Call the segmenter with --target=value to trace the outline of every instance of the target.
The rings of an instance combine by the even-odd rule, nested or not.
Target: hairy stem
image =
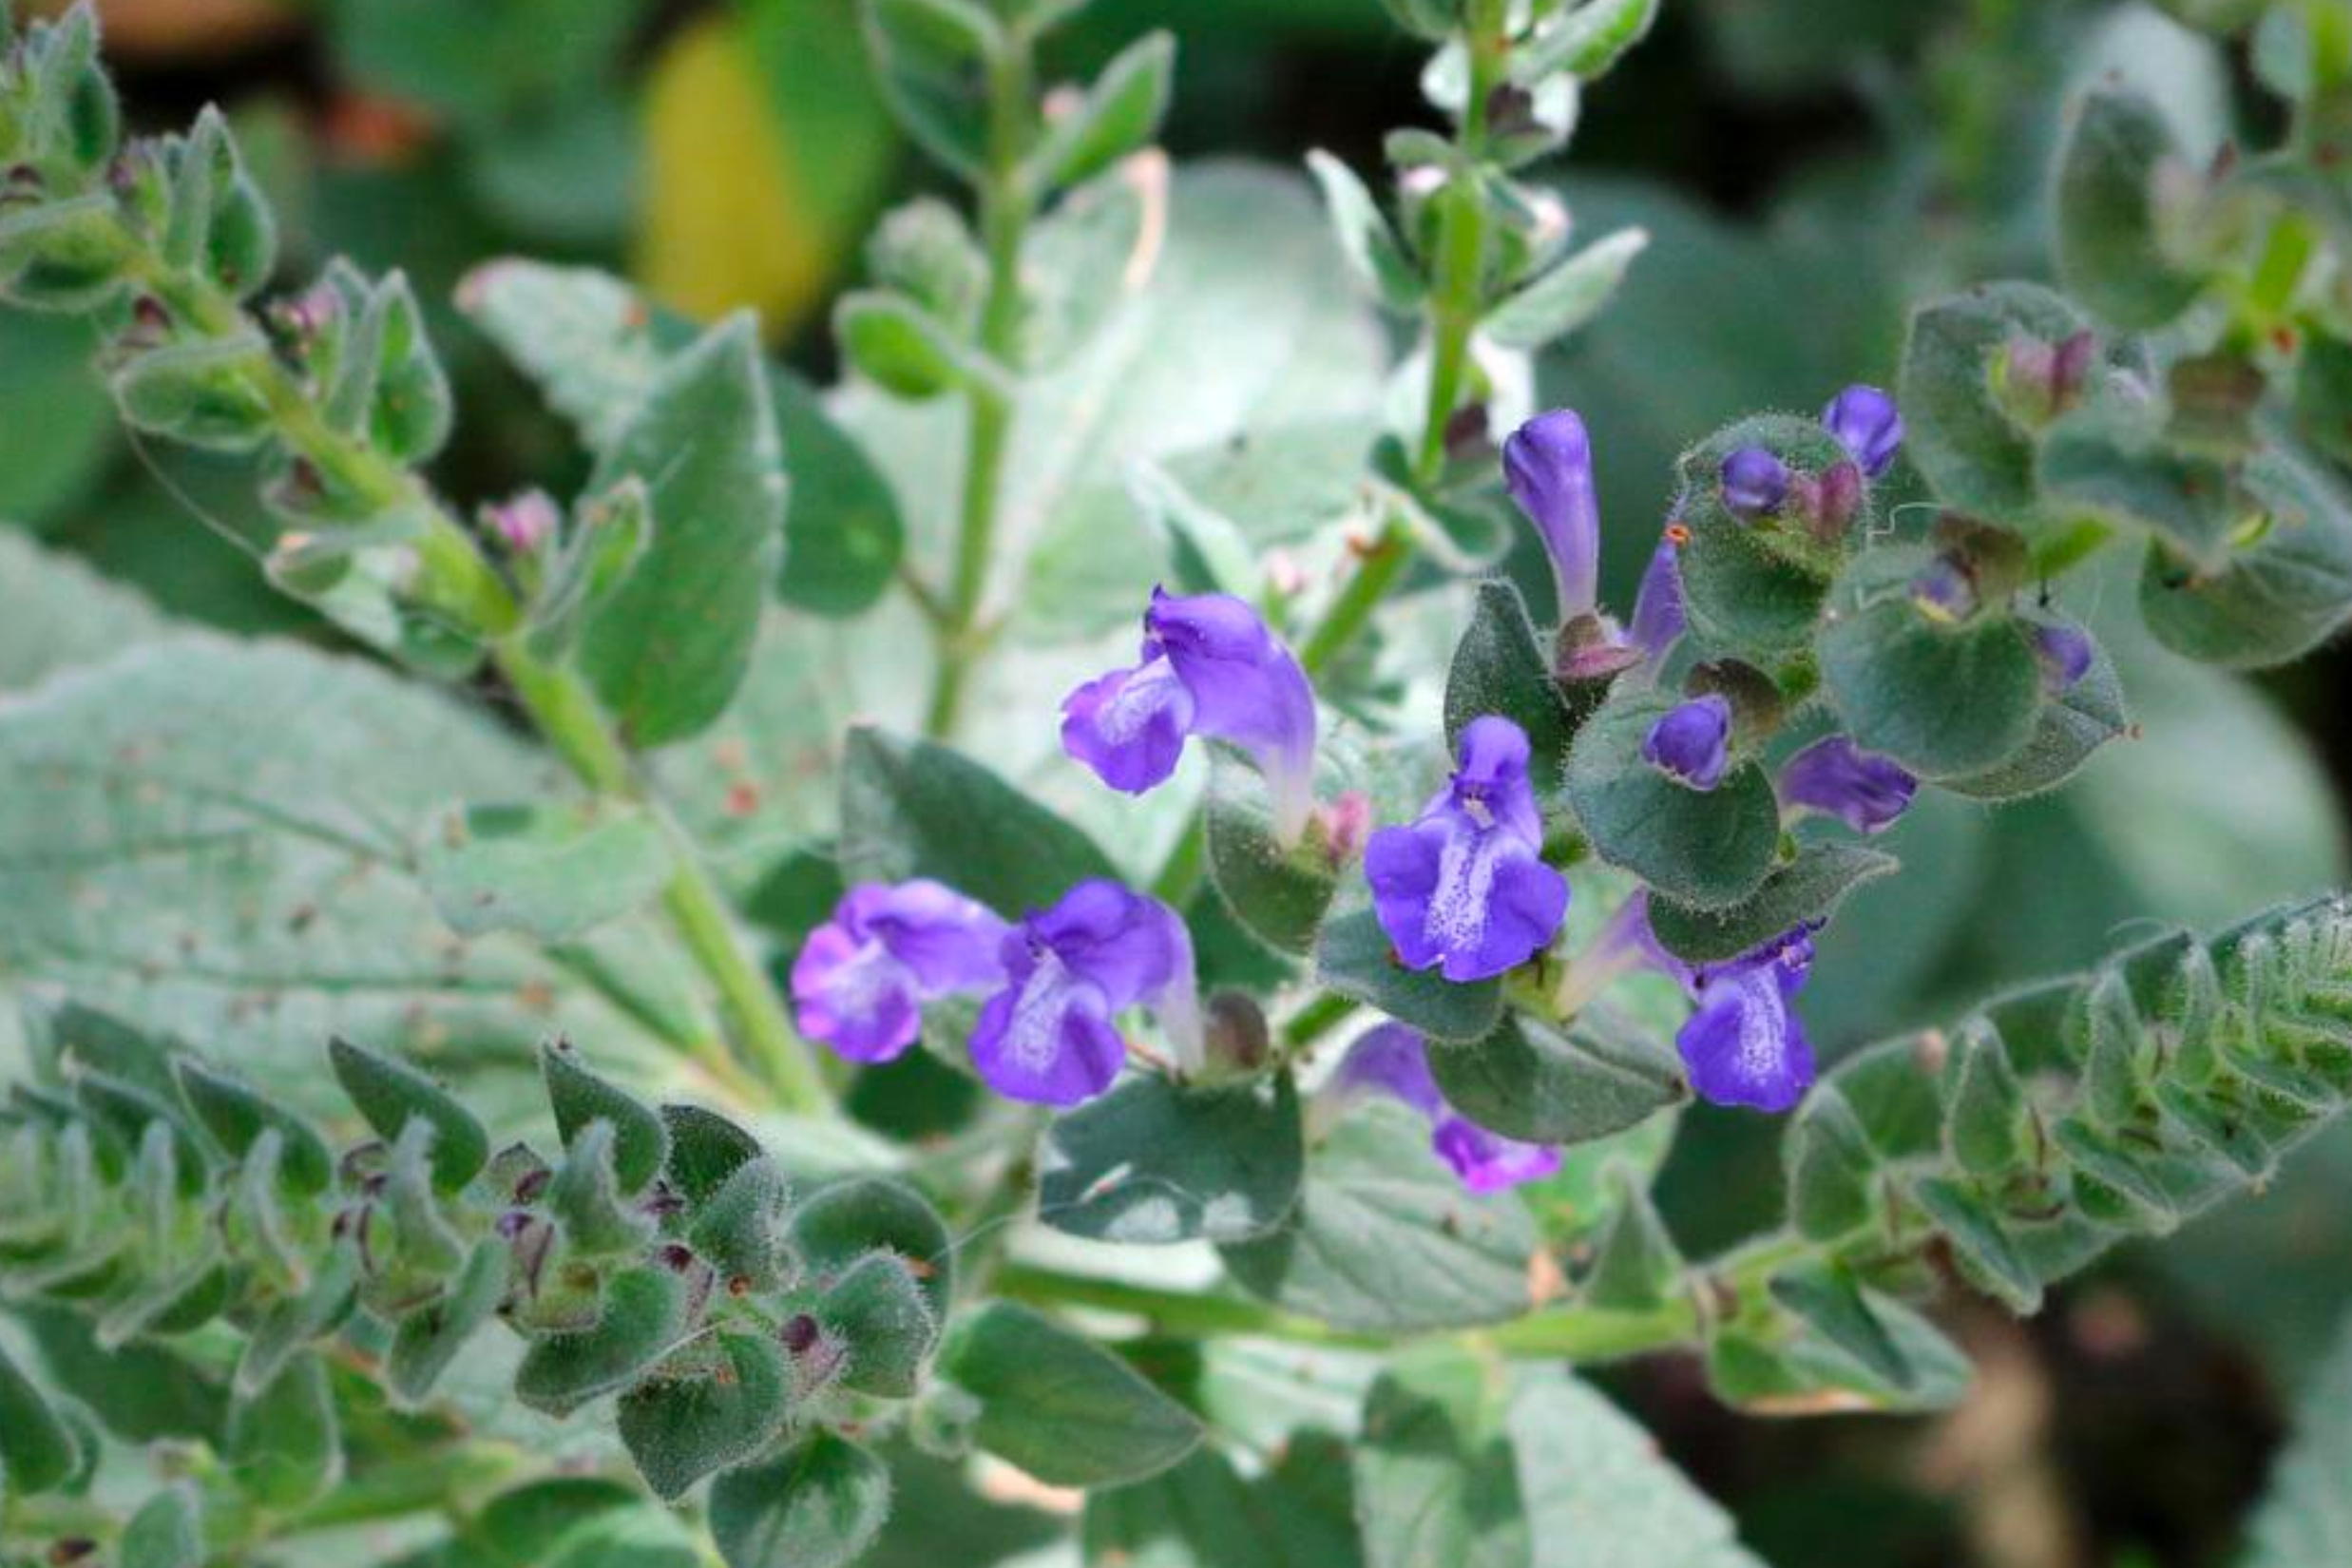
[[[954,734],[971,670],[985,652],[981,620],[1003,490],[1004,468],[1012,430],[1014,403],[1003,386],[977,381],[970,385],[965,469],[952,573],[942,611],[934,619],[937,667],[926,725],[928,735],[944,738]],[[988,86],[990,105],[989,167],[980,190],[980,223],[990,273],[980,326],[980,349],[993,366],[1010,366],[1017,359],[1022,306],[1021,271],[1023,246],[1037,201],[1021,168],[1032,85],[1029,37],[1014,27],[990,67]]]

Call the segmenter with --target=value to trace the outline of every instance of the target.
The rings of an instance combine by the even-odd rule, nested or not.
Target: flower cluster
[[[1014,920],[934,881],[855,887],[802,949],[792,981],[803,1030],[856,1061],[889,1061],[921,1036],[926,1007],[956,995],[981,999],[965,1047],[979,1077],[1011,1098],[1066,1107],[1105,1092],[1134,1058],[1182,1076],[1201,1066],[1202,1033],[1190,937],[1176,909],[1113,882],[1092,879]],[[1462,725],[1451,775],[1409,821],[1371,825],[1360,794],[1334,803],[1326,815],[1351,823],[1329,863],[1344,868],[1358,844],[1372,912],[1400,966],[1467,985],[1526,970],[1542,977],[1571,901],[1570,882],[1547,853],[1547,826],[1528,732],[1510,717],[1489,712]],[[1061,704],[1063,750],[1111,788],[1139,795],[1169,781],[1193,736],[1234,747],[1265,778],[1279,847],[1295,848],[1315,814],[1316,699],[1303,666],[1252,605],[1225,594],[1178,596],[1154,590],[1136,661],[1079,685]],[[1673,978],[1692,1004],[1676,1042],[1693,1090],[1716,1103],[1781,1112],[1798,1102],[1814,1077],[1813,1053],[1793,1004],[1812,962],[1815,923],[1802,923],[1726,963],[1686,964],[1660,945],[1637,891],[1586,947],[1559,966],[1553,1011],[1565,1019],[1619,975],[1640,966]],[[1574,410],[1532,418],[1503,445],[1504,482],[1551,561],[1558,615],[1555,674],[1562,687],[1663,684],[1685,629],[1678,550],[1688,531],[1670,521],[1646,568],[1633,616],[1621,626],[1598,602],[1599,525],[1589,431]],[[1846,455],[1819,475],[1800,475],[1762,448],[1737,449],[1721,466],[1722,497],[1732,516],[1756,521],[1790,514],[1811,526],[1850,512],[1864,482],[1885,472],[1901,445],[1902,420],[1885,393],[1854,386],[1830,402],[1822,422]],[[1411,1106],[1430,1121],[1433,1147],[1474,1190],[1508,1186],[1556,1170],[1558,1152],[1494,1136],[1445,1104],[1420,1034],[1388,1023],[1360,1038],[1327,1082],[1323,1103],[1341,1106],[1374,1089]],[[1863,834],[1884,832],[1909,807],[1919,780],[1901,765],[1833,733],[1799,749],[1780,766],[1776,790],[1784,814],[1818,813]],[[1646,731],[1640,757],[1680,789],[1711,794],[1763,743],[1739,691],[1699,672]],[[2081,635],[2053,624],[2036,633],[2047,682],[2054,691],[2081,678],[2092,655]],[[1119,1016],[1137,1006],[1156,1012],[1168,1055],[1157,1058],[1121,1037]]]

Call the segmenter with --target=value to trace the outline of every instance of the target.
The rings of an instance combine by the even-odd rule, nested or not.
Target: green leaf
[[[854,1178],[825,1187],[798,1205],[792,1216],[792,1241],[809,1270],[822,1277],[846,1272],[875,1248],[888,1249],[904,1258],[925,1288],[934,1317],[944,1320],[951,1300],[954,1243],[938,1213],[912,1188],[887,1178]]]
[[[712,331],[667,364],[597,468],[590,493],[608,490],[625,475],[638,475],[648,487],[656,528],[638,567],[588,619],[580,649],[580,663],[631,743],[651,748],[706,728],[727,705],[748,664],[769,583],[780,566],[787,489],[780,443],[752,321],[738,316]]]
[[[1353,1111],[1309,1157],[1308,1176],[1297,1206],[1281,1228],[1267,1237],[1218,1249],[1230,1272],[1245,1288],[1275,1304],[1349,1329],[1386,1332],[1468,1327],[1508,1319],[1530,1306],[1528,1265],[1539,1241],[1524,1207],[1509,1194],[1474,1195],[1430,1150],[1426,1124],[1404,1107],[1369,1102]]]
[[[2255,498],[2269,509],[2268,522],[2254,543],[2235,552],[2226,569],[2209,575],[2193,572],[2151,546],[2139,585],[2140,613],[2160,642],[2186,657],[2232,668],[2263,668],[2294,660],[2328,639],[2352,617],[2352,507],[2340,480],[2306,455],[2277,450],[2249,465],[2243,478]]]
[[[695,1105],[664,1104],[660,1112],[667,1135],[669,1155],[664,1176],[689,1205],[698,1208],[720,1191],[741,1166],[764,1156],[759,1142],[750,1133],[719,1114]]]
[[[1585,1006],[1563,1029],[1522,1012],[1509,1012],[1492,1034],[1475,1043],[1434,1046],[1427,1052],[1431,1072],[1451,1107],[1487,1130],[1523,1141],[1572,1145],[1589,1142],[1624,1131],[1688,1099],[1690,1091],[1677,1055],[1605,1003]]]
[[[2166,258],[2155,204],[2157,173],[2168,163],[2185,163],[2164,114],[2137,90],[2119,82],[2094,86],[2082,101],[2058,158],[2056,186],[2056,251],[2059,275],[2068,291],[2107,321],[2130,330],[2156,329],[2179,316],[2197,296],[2200,279],[2175,270]]]
[[[1683,1276],[1683,1261],[1642,1180],[1622,1165],[1610,1168],[1613,1200],[1605,1228],[1595,1245],[1593,1265],[1581,1283],[1578,1301],[1603,1310],[1646,1310],[1665,1304]]]
[[[983,169],[989,143],[985,84],[992,57],[1004,47],[999,26],[986,10],[969,0],[861,0],[865,29],[891,111],[926,151],[954,171],[974,177]]]
[[[1249,932],[1278,951],[1304,954],[1310,951],[1340,882],[1325,836],[1311,825],[1296,845],[1285,849],[1275,837],[1272,801],[1256,767],[1222,746],[1211,747],[1211,783],[1203,807],[1209,872],[1228,909]]]
[[[1633,47],[1646,35],[1659,9],[1659,0],[1590,0],[1566,11],[1512,57],[1513,79],[1526,86],[1562,69],[1587,81],[1604,74]]]
[[[816,1308],[817,1317],[849,1347],[849,1364],[839,1378],[844,1386],[858,1392],[893,1399],[910,1398],[920,1387],[923,1363],[938,1336],[938,1322],[923,1286],[905,1258],[890,1251],[876,1251],[866,1255],[836,1278]]]
[[[1919,1374],[1849,1274],[1834,1265],[1810,1265],[1794,1268],[1774,1275],[1769,1284],[1771,1298],[1855,1358],[1884,1383],[1901,1388],[1913,1387]]]
[[[1464,1042],[1482,1039],[1493,1030],[1502,1009],[1501,985],[1498,979],[1459,985],[1445,980],[1434,969],[1416,971],[1404,968],[1371,908],[1362,907],[1333,916],[1323,925],[1315,947],[1316,981],[1321,986],[1366,1004],[1416,1028],[1433,1041]]]
[[[224,1382],[214,1368],[199,1367],[176,1352],[155,1344],[133,1343],[107,1350],[96,1345],[91,1327],[81,1312],[70,1308],[14,1305],[10,1311],[24,1324],[37,1347],[48,1385],[94,1413],[109,1435],[131,1444],[169,1439],[199,1440],[218,1444],[225,1425],[227,1402]]]
[[[541,1061],[549,1102],[561,1136],[569,1149],[589,1121],[603,1120],[613,1128],[613,1174],[623,1195],[637,1195],[664,1169],[668,1157],[668,1135],[664,1120],[651,1106],[592,1071],[571,1044],[560,1042],[542,1048]]]
[[[543,1203],[561,1231],[566,1251],[578,1256],[592,1259],[617,1258],[635,1252],[652,1239],[657,1225],[652,1216],[624,1197],[613,1165],[617,1141],[613,1124],[600,1118],[584,1122],[573,1134],[564,1158],[546,1186]]]
[[[752,1291],[770,1291],[786,1284],[796,1265],[784,1236],[789,1195],[783,1175],[764,1155],[744,1161],[715,1194],[696,1204],[686,1235],[690,1243],[730,1287],[738,1279]]]
[[[1950,1242],[1956,1261],[1969,1280],[2022,1315],[2038,1310],[2042,1298],[2042,1280],[1983,1202],[1960,1185],[1932,1176],[1915,1183],[1914,1197]]]
[[[1298,1099],[1288,1073],[1258,1082],[1205,1088],[1180,1086],[1156,1075],[1130,1076],[1104,1096],[1054,1119],[1039,1141],[1039,1218],[1055,1229],[1094,1240],[1157,1246],[1198,1238],[1232,1243],[1261,1235],[1282,1222],[1297,1199],[1304,1159]]]
[[[0,625],[0,691],[27,691],[54,672],[101,661],[155,634],[164,623],[144,599],[124,584],[101,577],[78,558],[44,550],[17,528],[0,530],[0,577],[26,586],[21,601]],[[14,330],[30,317],[10,316],[0,321],[0,353],[15,358]],[[35,508],[12,501],[6,488],[0,488],[0,508],[13,518],[29,518]],[[14,412],[0,404],[0,413],[16,429]],[[11,451],[10,464],[27,461]]]
[[[2308,1568],[2352,1559],[2352,1325],[2338,1335],[2336,1348],[2302,1392],[2294,1438],[2273,1463],[2266,1490],[2248,1525],[2249,1545],[2242,1568]]]
[[[1904,414],[1906,453],[1941,500],[1960,510],[1996,522],[2020,523],[2032,520],[2038,510],[2033,435],[2003,411],[1995,389],[1995,370],[2013,336],[2057,345],[2089,327],[2087,319],[2062,296],[2037,284],[2009,282],[1980,287],[1924,307],[1912,317],[1898,386],[1898,398]]]
[[[889,1516],[891,1491],[889,1468],[863,1448],[824,1431],[802,1438],[771,1461],[726,1472],[714,1483],[709,1507],[709,1529],[728,1568],[847,1568],[870,1546]]]
[[[1612,698],[1578,735],[1567,770],[1566,796],[1600,859],[1636,874],[1670,900],[1716,910],[1748,899],[1762,885],[1779,845],[1779,807],[1769,780],[1755,762],[1744,762],[1727,772],[1713,792],[1691,790],[1642,757],[1642,746],[1652,727],[1674,705],[1672,699],[1647,692]]]
[[[1226,1457],[1205,1444],[1177,1465],[1146,1482],[1088,1494],[1081,1530],[1086,1562],[1123,1563],[1135,1568],[1355,1568],[1360,1561],[1351,1514],[1352,1492],[1345,1450],[1326,1433],[1305,1431],[1289,1442],[1265,1472],[1245,1480]]]
[[[1880,1162],[1851,1105],[1837,1084],[1825,1084],[1809,1095],[1788,1129],[1783,1150],[1785,1181],[1791,1222],[1800,1234],[1816,1241],[1831,1240],[1850,1233],[1866,1224],[1875,1211],[1873,1189]]]
[[[335,1329],[349,1315],[360,1268],[354,1245],[335,1245],[318,1260],[303,1289],[274,1303],[251,1328],[237,1365],[231,1386],[239,1400],[252,1400],[277,1380],[294,1357],[309,1345]]]
[[[1737,1544],[1731,1519],[1672,1465],[1653,1437],[1602,1394],[1556,1368],[1523,1370],[1506,1420],[1532,1552],[1530,1568],[1763,1568],[1759,1560]]]
[[[0,1349],[0,1477],[11,1496],[29,1497],[58,1488],[80,1469],[81,1458],[74,1435],[35,1385]]]
[[[1635,259],[1648,247],[1649,234],[1636,226],[1618,230],[1586,246],[1502,301],[1485,318],[1480,329],[1488,339],[1505,348],[1535,352],[1571,334],[1599,314],[1615,296]]]
[[[2151,411],[2090,405],[2068,413],[2043,432],[2036,468],[2036,481],[2049,506],[2153,538],[2208,572],[2222,569],[2228,560],[2232,537],[2251,510],[2225,461],[2170,445]]]
[[[2015,758],[2035,737],[2041,703],[2041,676],[2031,640],[2020,622],[1995,610],[1956,625],[1936,624],[1913,603],[1908,583],[1931,562],[1928,550],[1895,545],[1858,556],[1831,594],[1839,613],[1820,639],[1819,652],[1825,687],[1856,745],[1887,755],[1926,779],[1979,774]]]
[[[419,862],[424,886],[450,928],[468,936],[503,929],[520,930],[546,942],[562,942],[650,903],[671,875],[670,854],[660,830],[644,811],[565,805],[506,804],[467,806],[451,812],[427,833]]]
[[[175,1058],[173,1064],[182,1098],[212,1138],[233,1157],[243,1160],[263,1132],[275,1130],[282,1140],[277,1169],[289,1195],[314,1198],[327,1190],[334,1178],[334,1153],[309,1120],[276,1100],[187,1056]]]
[[[143,352],[124,362],[110,376],[110,387],[124,421],[136,430],[210,450],[238,453],[254,451],[271,433],[271,415],[257,379],[268,362],[269,346],[257,332],[223,338],[173,343]]]
[[[816,393],[795,375],[771,368],[771,389],[791,482],[785,526],[787,545],[776,594],[786,603],[820,616],[844,617],[858,614],[873,604],[891,585],[905,545],[905,528],[895,496],[864,450],[833,422]]]
[[[851,732],[842,774],[840,859],[845,881],[897,882],[919,876],[934,878],[1012,918],[1050,906],[1079,881],[1118,874],[1089,838],[978,763],[943,746],[860,727]]]
[[[480,1120],[457,1100],[420,1072],[403,1062],[337,1037],[330,1041],[330,1056],[335,1077],[354,1107],[383,1139],[395,1142],[411,1119],[430,1124],[433,1133],[430,1154],[435,1188],[446,1194],[462,1190],[488,1160],[488,1135]]]
[[[1367,1395],[1354,1463],[1356,1512],[1366,1568],[1514,1568],[1530,1560],[1532,1531],[1524,1513],[1515,1452],[1502,1427],[1507,1416],[1507,1384],[1491,1367],[1457,1352],[1411,1358],[1385,1372]]]
[[[999,1300],[964,1313],[950,1324],[938,1362],[938,1373],[973,1395],[982,1405],[974,1434],[980,1446],[1049,1484],[1090,1487],[1138,1482],[1166,1469],[1190,1453],[1202,1437],[1198,1421],[1116,1355],[1025,1307]]]
[[[1944,1072],[1945,1152],[1955,1166],[1973,1176],[1992,1177],[2016,1169],[2028,1152],[2024,1089],[1998,1030],[1987,1020],[1978,1019],[1964,1023],[1953,1039]]]
[[[1029,160],[1037,189],[1048,191],[1078,185],[1145,144],[1156,135],[1169,101],[1176,50],[1175,37],[1163,30],[1146,34],[1122,49],[1086,90],[1082,99],[1052,123],[1045,137]]]
[[[1776,866],[1750,896],[1729,908],[1711,910],[1688,908],[1667,899],[1653,899],[1650,909],[1653,929],[1662,947],[1692,964],[1720,963],[1736,957],[1804,922],[1826,922],[1847,895],[1863,885],[1899,870],[1899,863],[1890,855],[1848,844],[1819,842],[1801,846],[1794,859]]]
[[[687,1286],[682,1276],[662,1268],[641,1267],[622,1271],[606,1282],[598,1321],[586,1329],[542,1338],[528,1348],[515,1374],[515,1396],[529,1408],[560,1418],[601,1396],[629,1387],[649,1372],[671,1350],[685,1324]]]
[[[1532,777],[1539,797],[1548,797],[1559,785],[1576,731],[1576,720],[1552,673],[1552,661],[1537,633],[1517,587],[1499,578],[1479,583],[1473,616],[1455,650],[1444,686],[1444,719],[1448,753],[1458,750],[1461,734],[1478,717],[1497,714],[1517,723],[1529,736]]]
[[[875,291],[857,291],[843,296],[834,309],[833,329],[845,357],[859,373],[894,396],[917,401],[941,396],[986,374],[973,353],[950,335],[947,327],[908,297]]]
[[[1417,309],[1426,290],[1421,276],[1368,189],[1344,162],[1318,148],[1307,154],[1307,166],[1320,187],[1334,237],[1348,263],[1384,307],[1402,316]]]
[[[617,1429],[634,1463],[658,1497],[673,1502],[704,1476],[753,1458],[777,1435],[790,1414],[793,1370],[782,1349],[769,1337],[721,1331],[714,1343],[686,1349],[618,1402]]]
[[[2025,747],[2007,761],[1983,773],[1938,781],[1941,790],[1980,800],[2010,800],[2041,794],[2073,777],[2100,747],[2131,728],[2131,716],[2113,660],[2103,646],[2094,646],[2094,661],[2082,677],[2059,694],[2044,697],[2034,735]]]
[[[441,1299],[417,1309],[399,1321],[385,1359],[385,1382],[399,1401],[411,1408],[422,1405],[466,1344],[494,1316],[508,1292],[511,1250],[501,1238],[488,1237],[478,1241]]]
[[[206,1555],[201,1532],[200,1505],[194,1487],[182,1482],[158,1493],[139,1508],[126,1524],[119,1551],[120,1568],[201,1568]]]
[[[290,1362],[264,1389],[231,1405],[224,1458],[240,1493],[266,1509],[294,1511],[318,1500],[340,1478],[343,1461],[336,1407],[324,1361],[316,1353],[304,1353]]]

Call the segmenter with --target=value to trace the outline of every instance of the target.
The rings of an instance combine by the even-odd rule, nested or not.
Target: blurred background
[[[538,482],[563,494],[583,468],[572,440],[448,306],[468,265],[512,251],[620,268],[687,314],[756,307],[774,350],[821,382],[834,375],[826,307],[860,272],[860,238],[881,209],[937,182],[896,136],[868,75],[852,0],[104,0],[111,53],[134,121],[177,126],[207,100],[228,108],[285,221],[287,277],[299,279],[335,252],[411,274],[460,386],[459,435],[434,477],[468,503]],[[1669,0],[1656,32],[1588,99],[1572,155],[1551,171],[1588,235],[1637,220],[1654,236],[1616,308],[1538,367],[1543,400],[1579,406],[1594,427],[1619,591],[1654,541],[1674,451],[1730,417],[1765,407],[1810,409],[1849,379],[1891,384],[1905,303],[1979,277],[2046,274],[2045,172],[2069,93],[2109,69],[2149,85],[2192,147],[2267,139],[2276,126],[2243,61],[2144,7],[2075,0]],[[1681,1367],[1637,1367],[1610,1384],[1782,1568],[2181,1568],[2229,1561],[2299,1388],[2352,1300],[2352,1131],[2305,1151],[2274,1191],[2072,1284],[2030,1325],[1963,1304],[1956,1327],[1980,1361],[1978,1393],[1949,1419],[1764,1421],[1722,1413]],[[2352,722],[2342,650],[2254,683],[2179,664],[2095,608],[2088,606],[2123,663],[2144,730],[2060,796],[1988,812],[1940,794],[1893,835],[1908,874],[1861,894],[1826,941],[1805,1010],[1831,1050],[1941,1015],[1991,985],[2086,961],[2153,921],[2208,925],[2343,878]],[[228,535],[250,500],[236,471],[124,441],[93,374],[86,326],[0,315],[0,517],[141,588],[169,611],[238,631],[333,635],[268,589]],[[1296,165],[1313,145],[1374,172],[1384,130],[1422,121],[1418,53],[1375,0],[1095,0],[1052,65],[1077,76],[1147,26],[1172,28],[1182,45],[1170,152]],[[1664,1193],[1686,1247],[1704,1252],[1777,1212],[1769,1127],[1724,1115],[1688,1121]]]

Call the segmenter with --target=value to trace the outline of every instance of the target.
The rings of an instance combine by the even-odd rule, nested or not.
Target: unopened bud
[[[1372,811],[1368,796],[1362,791],[1347,791],[1327,805],[1318,805],[1316,815],[1327,855],[1335,870],[1343,869],[1361,857],[1372,825]]]
[[[508,553],[517,557],[532,555],[544,547],[554,538],[560,526],[560,515],[552,500],[542,491],[533,488],[486,509],[484,524]]]
[[[1268,1061],[1271,1036],[1263,1009],[1251,998],[1239,992],[1219,991],[1208,998],[1204,1036],[1205,1056],[1209,1078],[1245,1077],[1256,1072]]]

